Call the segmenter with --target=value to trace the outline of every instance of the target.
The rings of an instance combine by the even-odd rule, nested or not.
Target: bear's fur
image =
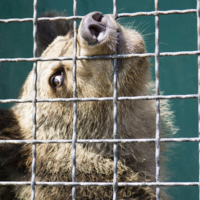
[[[86,56],[114,54],[116,48],[119,54],[145,53],[145,46],[141,35],[136,30],[126,29],[118,24],[111,15],[103,16],[109,23],[109,34],[101,41],[91,45],[83,36],[83,22],[80,24],[77,37],[77,56]],[[118,163],[117,167],[118,182],[144,182],[155,181],[155,143],[118,143]],[[113,182],[113,143],[76,143],[76,182]],[[155,131],[156,111],[155,100],[128,100],[117,102],[118,108],[118,139],[143,138],[155,138]],[[72,143],[46,144],[36,144],[36,182],[43,181],[72,182]],[[89,101],[87,102],[77,102],[77,139],[113,139],[113,101]],[[81,98],[90,97],[113,97],[113,59],[77,60],[77,96]],[[46,61],[37,63],[37,99],[66,98],[73,98],[73,68],[72,59],[63,61]],[[62,139],[72,139],[73,127],[73,102],[39,102],[37,106],[36,118],[37,122],[37,139],[41,140]],[[60,57],[73,57],[73,28],[69,21],[38,22],[38,56],[43,58]],[[150,78],[148,57],[134,57],[117,60],[118,76],[118,96],[143,96],[152,94],[152,83]],[[32,144],[0,144],[0,181],[31,181],[32,168]],[[17,103],[9,110],[0,109],[0,139],[19,139],[32,140],[33,122],[32,116],[33,110],[33,103]],[[61,200],[72,199],[72,186],[39,186],[35,185],[35,200],[50,200],[56,199]],[[118,186],[117,199],[155,200],[155,187],[122,187]],[[76,199],[112,199],[113,187],[99,186],[76,186]],[[31,198],[31,186],[21,185],[15,186],[0,186],[0,199],[7,200],[15,199],[20,200],[26,200]],[[160,129],[162,135],[170,131],[174,132],[171,114],[168,108],[168,104],[165,100],[161,105],[161,120]],[[23,86],[19,98],[24,99],[33,99],[33,72],[32,70]],[[57,86],[52,85],[55,76],[63,83]],[[162,199],[166,199],[164,194]],[[55,16],[51,14],[46,16]]]

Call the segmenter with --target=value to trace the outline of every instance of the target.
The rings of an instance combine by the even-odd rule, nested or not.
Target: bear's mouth
[[[80,30],[81,37],[85,39],[84,40],[88,42],[88,44],[93,46],[97,44],[99,44],[106,40],[108,37],[108,46],[112,51],[116,45],[115,45],[118,41],[118,36],[119,34],[116,28],[113,27],[108,15],[103,15],[102,13],[98,12],[93,12],[91,13],[90,13],[83,18]]]
[[[93,38],[95,42],[99,42],[102,41],[105,35],[106,30],[106,26],[103,24],[93,24],[89,26],[89,30],[92,37],[92,40]]]

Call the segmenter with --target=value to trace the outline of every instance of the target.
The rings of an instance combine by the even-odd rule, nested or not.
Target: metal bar
[[[200,55],[198,55],[198,135],[200,139]],[[197,0],[197,36],[198,34],[197,39],[197,47],[199,51],[200,49],[200,0]],[[199,175],[199,183],[200,181],[200,140],[198,145],[199,149]],[[200,184],[199,186],[199,200],[200,200]]]
[[[84,60],[103,59],[114,59],[125,58],[144,57],[155,57],[155,53],[143,53],[139,54],[120,54],[114,55],[116,54],[110,55],[92,56],[78,56],[77,55],[76,60]],[[0,62],[27,62],[46,61],[58,61],[69,60],[73,60],[73,57],[61,57],[43,58],[36,58],[32,57],[34,58],[2,58],[1,57]],[[162,52],[159,57],[171,56],[175,56],[194,55],[200,55],[200,51],[182,51],[178,52]]]
[[[77,121],[77,103],[75,100],[73,103],[73,128],[72,145],[72,165],[73,163],[72,170],[72,181],[75,182],[76,182],[76,143],[77,127],[76,129]],[[76,71],[76,63],[77,45],[77,22],[78,21],[74,20],[74,33],[73,50],[73,97],[76,98],[77,98],[77,94],[76,87],[77,89]],[[74,16],[77,16],[77,0],[73,0],[73,12]],[[76,200],[76,186],[73,186],[72,189],[72,199],[75,200]]]
[[[129,186],[153,186],[157,187],[156,186],[160,187],[160,186],[164,187],[175,186],[199,186],[199,182],[158,182],[160,183],[154,182],[118,182],[118,186],[124,186],[122,187]],[[113,182],[35,182],[35,185],[46,186],[50,185],[51,186],[113,186]],[[26,182],[8,181],[0,181],[0,185],[31,185],[31,182]]]
[[[34,62],[33,65],[34,78],[33,79],[33,140],[36,140],[36,131],[37,127],[36,116],[37,110],[36,106],[37,90],[37,62]],[[34,0],[33,9],[33,57],[36,57],[37,55],[37,0]],[[32,162],[31,188],[32,189],[31,194],[31,200],[34,200],[35,198],[35,187],[36,169],[36,145],[34,142],[32,145],[32,157],[33,155]]]
[[[160,101],[158,98],[156,101],[156,123],[155,148],[155,152],[156,170],[156,183],[159,183],[160,181]],[[156,88],[156,95],[160,96],[159,85],[159,16],[157,13],[155,16],[155,70],[156,82],[155,80]],[[159,200],[160,200],[160,187],[157,186],[156,189],[156,199]],[[157,12],[159,9],[159,0],[155,0],[155,11]]]
[[[113,138],[115,139],[119,138],[117,136],[118,125],[117,118],[117,98],[118,94],[117,85],[117,58],[115,58],[114,61],[113,65],[114,69],[113,82],[113,89],[114,87],[113,96],[113,123],[114,121],[113,128]],[[117,168],[118,156],[118,152],[117,143],[113,143],[113,152],[114,156],[113,171],[113,200],[117,200]],[[113,0],[113,16],[116,20],[117,16],[117,0]],[[117,46],[116,44],[115,55],[117,55]]]
[[[196,13],[196,9],[186,9],[184,10],[177,10],[159,11],[142,12],[128,13],[121,13],[116,16],[117,18],[124,17],[128,17],[145,16],[160,15],[177,14],[183,14],[192,13]],[[45,21],[62,20],[80,20],[84,17],[82,16],[72,16],[66,17],[60,16],[58,17],[42,17],[37,19],[37,21]],[[9,23],[16,22],[20,23],[25,22],[33,22],[33,18],[11,18],[9,19],[0,19],[0,23]]]
[[[117,18],[118,17],[130,17],[145,16],[163,15],[176,14],[183,14],[192,13],[196,13],[196,9],[187,9],[185,10],[176,10],[160,11],[144,12],[128,13],[124,13],[118,14]]]
[[[118,97],[117,99],[118,101],[133,100],[149,100],[164,99],[162,100],[171,99],[185,99],[198,98],[198,94],[191,94],[187,95],[166,95],[142,96],[138,96],[128,97],[130,96],[122,97]],[[97,101],[113,101],[113,97],[102,97],[98,98],[96,97],[93,97],[89,98],[61,98],[43,99],[37,99],[36,101],[37,103],[46,102],[71,102],[75,101],[78,102]],[[5,99],[7,100],[0,99],[0,103],[30,103],[34,101],[30,99]]]
[[[154,138],[143,138],[139,139],[78,139],[77,138],[76,143],[147,143],[154,142],[157,140]],[[54,140],[0,140],[0,144],[39,144],[44,144],[63,143],[72,143],[72,140],[68,139],[64,139],[60,140],[61,139],[56,140],[56,139]],[[198,137],[194,137],[190,138],[160,138],[160,142],[200,142],[200,138]]]
[[[43,17],[37,18],[37,21],[48,21],[63,20],[80,20],[84,17],[82,16],[68,16],[70,17],[64,16],[60,16],[56,17]],[[0,19],[0,23],[5,23],[20,22],[18,23],[27,22],[33,22],[33,18],[14,18],[12,19]]]

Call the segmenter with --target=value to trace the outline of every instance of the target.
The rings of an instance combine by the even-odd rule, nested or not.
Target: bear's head
[[[116,51],[119,54],[135,54],[145,53],[145,46],[141,35],[137,31],[125,28],[116,22],[112,15],[104,15],[99,12],[92,12],[85,16],[81,22],[77,34],[77,50],[76,57],[87,56],[113,55]],[[114,59],[110,58],[102,59],[93,59],[76,59],[76,66],[77,92],[77,98],[98,97],[113,97],[113,85]],[[43,61],[37,62],[37,99],[68,98],[73,98],[73,60],[67,60],[63,59],[58,61]],[[72,100],[71,102],[43,102],[37,103],[37,139],[64,138],[72,138],[73,104]],[[78,138],[104,138],[102,137],[112,138],[113,132],[113,105],[112,101],[101,101],[95,102],[89,101],[87,102],[77,102],[77,109],[78,117],[77,126],[79,131]],[[38,26],[38,51],[42,58],[73,57],[74,49],[74,34],[72,24],[68,21],[59,20],[57,21],[39,21]],[[118,83],[118,96],[133,96],[149,94],[149,67],[148,58],[144,57],[134,57],[130,58],[125,58],[117,59]],[[128,136],[133,131],[129,128],[132,126],[133,112],[136,117],[137,112],[134,111],[137,101],[127,102],[118,102],[120,123],[118,132],[120,137]],[[26,104],[18,104],[14,106],[18,118],[23,118],[23,120],[19,120],[25,138],[32,138],[32,104],[28,103]],[[33,86],[34,72],[32,71],[29,75],[21,91],[20,98],[25,99],[33,99]],[[141,110],[150,106],[140,103],[136,108]],[[120,134],[122,128],[125,134]],[[44,16],[55,16],[47,14]]]

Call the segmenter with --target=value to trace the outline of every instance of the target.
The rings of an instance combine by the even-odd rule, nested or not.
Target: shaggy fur
[[[155,181],[155,143],[118,143],[118,182],[142,182]],[[76,174],[76,180],[82,182],[113,182],[113,144],[107,143],[89,143],[83,144],[77,143],[76,162],[77,167]],[[154,100],[135,100],[133,101],[118,101],[118,138],[155,138],[156,109]],[[135,30],[126,29],[116,23],[112,16],[108,16],[113,30],[102,42],[95,45],[89,45],[81,36],[79,27],[77,42],[77,56],[84,56],[114,54],[114,49],[118,49],[118,54],[145,53],[145,47],[142,36]],[[113,139],[113,105],[112,101],[94,102],[77,102],[77,139]],[[77,96],[81,98],[88,97],[113,97],[113,60],[77,60]],[[36,151],[36,181],[72,181],[72,144],[37,144]],[[52,139],[71,139],[73,130],[73,102],[56,102],[54,103],[37,103],[37,139],[41,140]],[[38,63],[37,95],[37,99],[60,98],[68,98],[73,97],[72,90],[73,86],[72,73],[72,61],[47,61]],[[149,74],[149,63],[147,58],[127,58],[118,60],[118,96],[130,96],[151,95],[152,85]],[[73,33],[71,24],[61,21],[52,22],[38,22],[39,56],[43,49],[42,58],[73,56]],[[0,181],[31,181],[32,146],[27,144],[0,144]],[[10,110],[0,110],[0,139],[32,139],[33,122],[32,115],[33,108],[31,103],[15,104]],[[72,195],[71,186],[36,186],[36,200],[71,199]],[[155,200],[155,187],[118,187],[117,194],[118,199]],[[112,199],[112,187],[90,186],[77,186],[76,199],[84,199],[107,200]],[[31,186],[14,186],[4,187],[0,186],[0,199],[5,200],[15,199],[20,200],[31,199]],[[171,113],[168,108],[168,103],[161,103],[161,134],[168,132],[175,132],[171,119]],[[23,85],[19,99],[32,99],[33,93],[33,72],[31,72]],[[50,83],[51,76],[60,72],[64,74],[63,84],[59,87],[53,88]],[[164,193],[162,198],[166,199]]]

